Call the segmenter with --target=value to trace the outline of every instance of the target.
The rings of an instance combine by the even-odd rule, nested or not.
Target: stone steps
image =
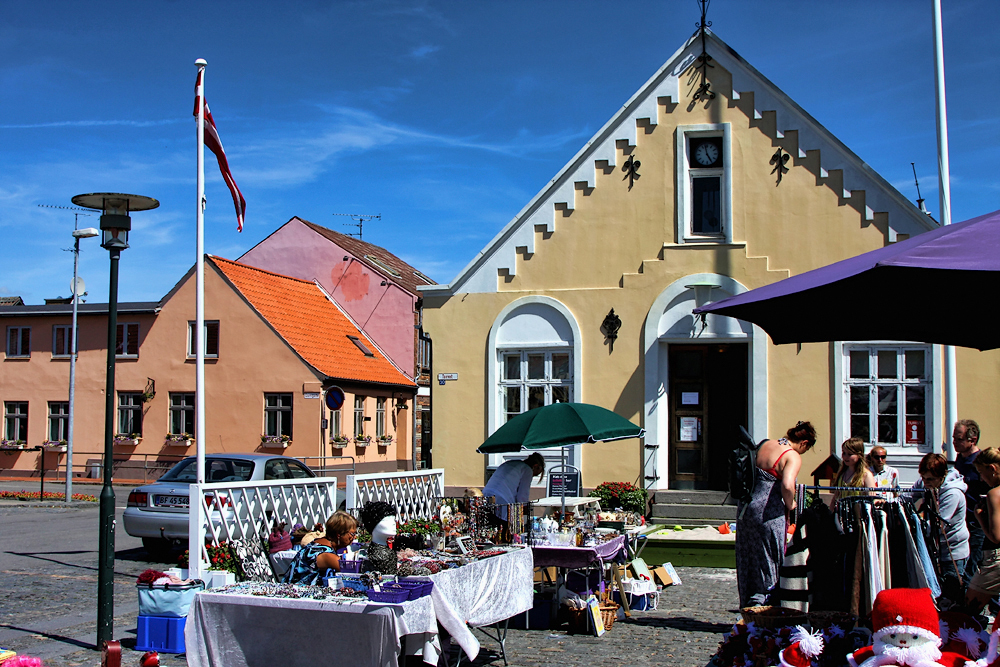
[[[713,491],[679,490],[675,491],[657,491],[654,495],[651,516],[654,523],[669,525],[717,525],[723,522],[735,522],[737,517],[736,502],[729,498],[727,492]]]

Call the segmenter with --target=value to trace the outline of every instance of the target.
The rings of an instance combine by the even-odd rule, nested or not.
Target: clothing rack
[[[912,495],[924,493],[927,489],[923,487],[852,487],[838,486],[804,485],[796,484],[796,509],[791,518],[791,523],[797,523],[805,504],[806,491],[849,491],[853,492],[870,491],[871,494],[850,496],[839,500],[858,499],[896,501],[901,498],[900,494],[907,494]],[[888,498],[886,494],[895,494]]]

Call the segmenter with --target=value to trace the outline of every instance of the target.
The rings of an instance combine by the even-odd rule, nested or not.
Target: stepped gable
[[[414,383],[398,370],[315,283],[281,275],[217,257],[207,259],[290,347],[309,365],[326,376],[339,379],[412,387]],[[347,337],[354,336],[369,349],[371,357]]]
[[[701,51],[700,33],[696,32],[623,106],[457,276],[449,284],[419,287],[420,292],[430,295],[498,292],[498,275],[515,276],[519,248],[530,254],[536,253],[536,227],[553,234],[557,217],[565,223],[565,211],[575,209],[575,192],[595,189],[597,172],[606,173],[618,166],[620,150],[627,156],[649,126],[659,125],[659,113],[671,114],[682,101],[681,78],[694,64]],[[898,233],[913,235],[938,227],[936,223],[923,213],[823,126],[712,32],[706,29],[706,49],[716,66],[725,70],[732,76],[732,90],[715,90],[730,99],[737,108],[748,109],[748,123],[759,131],[769,132],[759,122],[767,115],[774,118],[773,140],[785,140],[785,133],[795,133],[797,141],[792,152],[799,160],[814,156],[818,161],[817,184],[832,188],[842,200],[859,199],[857,206],[865,221],[873,221],[876,214],[884,214],[888,221],[888,242],[894,242]]]
[[[426,285],[436,285],[433,281],[413,267],[385,249],[357,238],[334,231],[300,218],[296,218],[317,233],[340,246],[371,268],[413,294],[421,296],[416,287]],[[393,270],[395,274],[387,272],[386,268]],[[372,257],[379,261],[372,261]]]

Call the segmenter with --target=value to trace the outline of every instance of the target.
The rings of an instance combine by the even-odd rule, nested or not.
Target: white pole
[[[77,350],[78,289],[78,263],[80,238],[74,237],[74,263],[72,305],[72,322],[70,348],[69,395],[68,409],[66,474],[65,485],[65,502],[70,503],[72,498],[73,450],[75,391],[75,373]],[[78,230],[78,213],[75,217],[74,231]]]
[[[204,130],[205,88],[204,79],[207,62],[203,59],[194,61],[199,73],[197,128],[197,228],[196,257],[196,320],[195,329],[196,365],[196,404],[195,408],[196,430],[197,482],[202,485],[205,481],[205,455],[206,443],[205,420],[204,371],[204,211],[205,205],[204,182]],[[193,501],[189,501],[189,507],[193,505]]]
[[[934,42],[936,98],[936,117],[938,152],[939,189],[940,218],[943,225],[951,225],[950,184],[950,176],[944,59],[943,48],[943,32],[940,0],[933,0]],[[952,459],[953,455],[950,439],[951,429],[958,416],[957,373],[957,362],[954,346],[944,346],[944,380],[945,414],[943,434],[943,450],[947,458]]]

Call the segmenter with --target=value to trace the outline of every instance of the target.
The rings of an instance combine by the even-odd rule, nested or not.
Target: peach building
[[[324,457],[351,456],[357,473],[395,470],[411,467],[411,416],[417,386],[365,335],[318,284],[208,256],[205,274],[206,367],[205,371],[207,452],[272,451],[300,458],[315,468],[324,465]],[[118,304],[115,436],[116,476],[132,479],[156,476],[180,456],[194,454],[195,349],[192,340],[195,315],[195,283],[192,268],[160,302]],[[4,412],[0,475],[37,474],[42,461],[48,471],[66,468],[63,442],[67,435],[71,306],[67,304],[0,306],[0,323],[7,337],[0,372],[0,395]],[[74,474],[78,477],[98,477],[104,439],[107,325],[107,304],[80,304],[74,423]],[[325,407],[324,394],[336,386],[344,393],[343,406],[335,412]],[[17,449],[44,445],[52,449],[42,452]]]

